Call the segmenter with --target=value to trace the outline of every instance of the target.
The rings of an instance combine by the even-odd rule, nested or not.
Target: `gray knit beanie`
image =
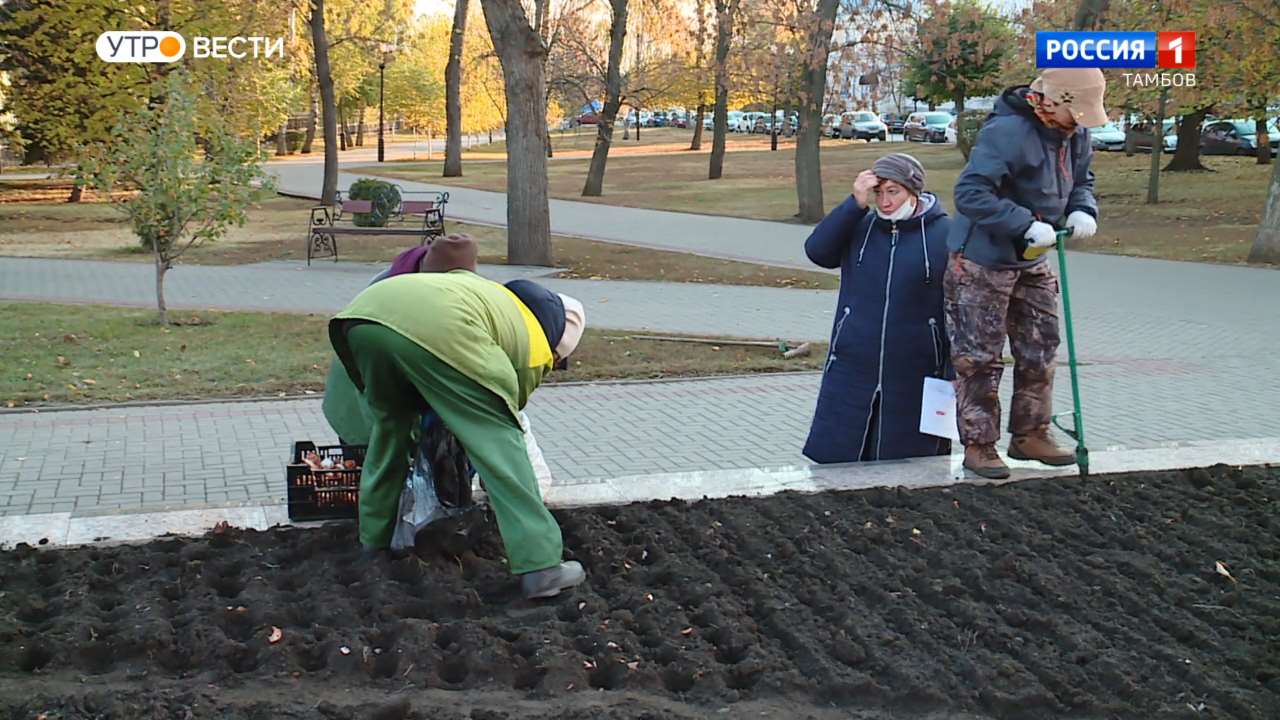
[[[922,165],[913,156],[902,153],[893,153],[876,160],[873,166],[873,173],[882,180],[891,180],[900,184],[917,196],[923,192],[925,185],[925,171]]]

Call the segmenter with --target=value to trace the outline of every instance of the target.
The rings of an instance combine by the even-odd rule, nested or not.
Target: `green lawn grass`
[[[320,394],[332,355],[327,336],[328,315],[169,311],[174,325],[166,328],[155,323],[155,310],[37,303],[1,303],[0,308],[0,356],[6,359],[0,371],[0,402],[7,407]],[[684,377],[819,369],[825,349],[817,346],[808,357],[784,360],[777,349],[640,340],[620,331],[588,330],[567,371],[552,373],[547,382]]]

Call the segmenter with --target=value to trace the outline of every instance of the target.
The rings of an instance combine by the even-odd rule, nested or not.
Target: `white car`
[[[745,112],[740,115],[737,121],[732,128],[735,132],[748,133],[752,132],[754,128],[757,117],[764,117],[766,113],[754,112]]]
[[[945,142],[953,144],[957,142],[957,119],[953,117],[946,127],[945,132]]]
[[[1120,151],[1125,149],[1125,133],[1114,123],[1109,123],[1089,129],[1092,148],[1096,151]]]

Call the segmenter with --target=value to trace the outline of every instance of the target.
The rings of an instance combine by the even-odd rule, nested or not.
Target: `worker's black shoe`
[[[563,591],[576,586],[585,580],[585,572],[580,563],[576,561],[566,561],[557,566],[528,573],[521,575],[521,586],[523,595],[527,599],[537,599],[554,597]]]
[[[965,447],[964,468],[984,478],[991,479],[1007,479],[1010,475],[1010,471],[997,452],[993,443],[983,445],[970,445]]]
[[[1057,446],[1051,437],[1047,427],[1042,427],[1026,434],[1013,436],[1008,449],[1009,457],[1019,460],[1034,460],[1050,466],[1068,466],[1076,463],[1074,452]]]

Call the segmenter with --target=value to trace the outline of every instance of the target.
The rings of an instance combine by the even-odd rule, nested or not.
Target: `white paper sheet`
[[[950,381],[927,376],[924,380],[921,413],[919,431],[923,433],[948,439],[959,443],[959,438],[956,419],[956,399],[953,385]]]

